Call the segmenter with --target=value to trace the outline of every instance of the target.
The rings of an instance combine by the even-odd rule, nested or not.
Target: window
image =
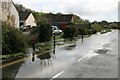
[[[2,2],[2,9],[3,11],[6,10],[6,6],[7,4],[6,3],[8,2]]]
[[[11,6],[11,2],[2,2],[2,11],[6,10],[10,10]]]

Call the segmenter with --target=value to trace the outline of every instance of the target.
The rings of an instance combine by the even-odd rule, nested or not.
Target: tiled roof
[[[71,22],[73,15],[74,14],[56,14],[48,13],[50,14],[45,14],[45,15],[47,18],[49,22]]]
[[[18,14],[20,15],[20,21],[25,21],[27,19],[31,12],[26,12]]]

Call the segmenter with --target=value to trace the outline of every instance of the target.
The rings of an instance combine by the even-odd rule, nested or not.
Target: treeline
[[[100,25],[105,28],[116,29],[120,29],[120,22],[108,22],[104,20],[100,22],[95,21],[90,24],[92,24],[96,23]]]
[[[20,4],[15,4],[15,6],[20,16],[20,14],[23,14],[33,12],[34,12],[34,11],[28,8],[27,8]]]

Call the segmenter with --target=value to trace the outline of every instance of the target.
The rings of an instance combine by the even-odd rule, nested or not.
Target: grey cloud
[[[103,1],[95,0],[51,0],[53,1],[47,0],[37,0],[37,2],[32,0],[33,3],[28,2],[28,4],[24,3],[25,2],[21,0],[13,0],[15,1],[19,1],[19,2],[21,1],[22,4],[27,7],[36,11],[40,11],[39,12],[42,10],[44,12],[51,12],[58,13],[56,12],[69,13],[74,13],[79,15],[80,17],[85,18],[91,20],[100,20],[104,19],[109,20],[115,20],[119,19],[117,17],[117,8],[114,8],[117,2],[117,0],[113,1],[107,0]],[[100,4],[97,4],[98,3]],[[112,5],[113,4],[115,5]]]
[[[118,7],[118,21],[120,21],[120,2],[119,0]]]

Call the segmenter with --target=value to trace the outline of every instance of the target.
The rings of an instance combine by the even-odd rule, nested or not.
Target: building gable
[[[30,14],[26,20],[26,22],[25,20],[26,25],[31,25],[31,27],[34,26],[36,26],[36,21],[32,13],[30,13]]]

